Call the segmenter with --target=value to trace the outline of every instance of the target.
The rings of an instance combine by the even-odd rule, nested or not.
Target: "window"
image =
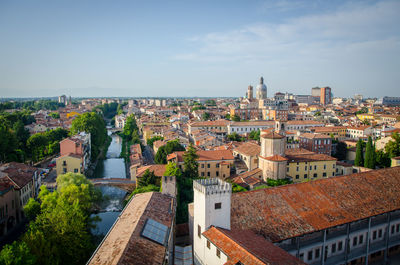
[[[207,164],[207,168],[210,168],[210,164]]]
[[[320,256],[320,249],[319,248],[315,250],[315,258],[319,258]]]
[[[353,246],[356,246],[357,244],[357,237],[354,237],[353,240]]]
[[[317,169],[317,165],[315,165],[314,168],[315,171]]]
[[[326,164],[324,164],[324,169],[326,169]]]
[[[397,224],[396,229],[397,234],[400,230],[400,224]]]
[[[67,168],[63,168],[63,173],[67,173]]]
[[[307,166],[305,166],[305,172],[307,170]]]
[[[316,174],[315,172],[313,175],[314,178],[317,178],[318,176],[317,172]]]
[[[201,176],[204,177],[204,172],[201,172]]]
[[[215,209],[221,209],[221,203],[215,203]]]
[[[220,258],[220,250],[218,249],[217,248],[216,253],[217,257]]]
[[[362,244],[363,242],[363,235],[360,235],[359,238],[359,244]]]
[[[373,231],[373,239],[374,241],[377,237],[377,231]]]
[[[310,164],[310,170],[312,170],[312,166]]]
[[[289,172],[289,167],[287,167],[287,172]]]
[[[210,241],[207,240],[207,248],[211,249],[210,248]]]
[[[303,262],[304,258],[304,253],[300,253],[299,257],[301,261],[302,260]]]
[[[338,244],[338,251],[341,251],[343,247],[343,243],[341,240]]]
[[[331,252],[334,253],[336,252],[336,243],[335,243],[333,244],[332,244],[331,248]]]
[[[378,237],[381,238],[382,236],[382,229],[379,229],[378,233]]]
[[[393,224],[391,227],[391,234],[394,234],[395,230],[395,226]]]
[[[201,164],[201,168],[204,168],[204,164]]]
[[[207,172],[207,176],[210,177],[210,172]]]
[[[220,167],[218,162],[216,165],[216,168],[219,168]]]
[[[296,167],[296,171],[299,171],[299,167]]]
[[[312,250],[308,252],[308,258],[307,256],[308,260],[312,260],[313,255],[313,251]]]
[[[78,173],[78,169],[76,167],[74,170],[74,173]]]
[[[296,179],[299,179],[299,175],[296,175]]]
[[[326,177],[327,176],[326,172],[323,172],[323,177]]]
[[[219,175],[219,171],[216,171],[216,175],[218,178]]]
[[[198,237],[201,238],[201,227],[202,226],[198,225]]]
[[[304,174],[304,178],[308,178],[308,175],[306,174]]]

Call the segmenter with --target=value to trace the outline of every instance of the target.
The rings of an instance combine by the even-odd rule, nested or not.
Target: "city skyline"
[[[248,85],[257,86],[260,75],[264,77],[269,97],[278,91],[296,94],[310,94],[312,86],[331,86],[334,96],[345,97],[362,94],[366,97],[398,96],[397,88],[400,78],[396,71],[400,65],[400,31],[397,26],[400,22],[397,14],[400,9],[400,3],[396,1],[338,1],[326,3],[315,1],[279,1],[243,2],[238,1],[169,3],[159,2],[143,3],[124,1],[117,4],[106,1],[66,2],[38,1],[34,2],[24,1],[16,3],[11,1],[0,1],[0,58],[0,97],[33,97],[67,95],[74,97],[221,97],[244,97]]]

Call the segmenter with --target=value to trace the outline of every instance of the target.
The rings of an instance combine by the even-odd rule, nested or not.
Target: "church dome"
[[[260,79],[260,82],[257,86],[257,90],[258,90],[262,91],[260,90],[266,91],[267,89],[266,85],[264,84],[264,80],[262,76]]]

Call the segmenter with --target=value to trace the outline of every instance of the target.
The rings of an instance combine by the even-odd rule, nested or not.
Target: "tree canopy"
[[[160,164],[166,164],[167,162],[167,155],[168,155],[176,151],[185,151],[185,148],[180,144],[178,140],[173,140],[168,142],[165,145],[160,147],[157,152],[154,159],[155,163]]]
[[[364,166],[363,148],[364,144],[362,140],[360,139],[359,139],[356,146],[356,152],[355,163],[354,161],[355,166]]]
[[[71,134],[73,135],[82,132],[91,133],[91,145],[92,159],[96,159],[100,151],[100,149],[105,143],[108,137],[107,132],[106,125],[101,115],[97,113],[93,112],[87,112],[83,114],[78,116],[73,120],[71,128]]]
[[[51,192],[44,186],[42,186],[38,197],[39,209],[37,203],[29,202],[24,210],[33,218],[21,240],[4,247],[0,254],[0,261],[9,260],[9,257],[22,257],[13,262],[3,264],[82,264],[86,262],[94,249],[90,232],[90,228],[94,225],[93,221],[90,217],[90,210],[99,193],[95,191],[92,183],[80,174],[75,174],[70,173],[57,177],[58,190]]]

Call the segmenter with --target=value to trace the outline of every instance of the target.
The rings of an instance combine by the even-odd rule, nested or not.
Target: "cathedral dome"
[[[258,99],[266,99],[267,95],[267,87],[264,83],[264,80],[262,76],[260,79],[260,83],[258,84],[256,88],[257,88],[256,97]]]

